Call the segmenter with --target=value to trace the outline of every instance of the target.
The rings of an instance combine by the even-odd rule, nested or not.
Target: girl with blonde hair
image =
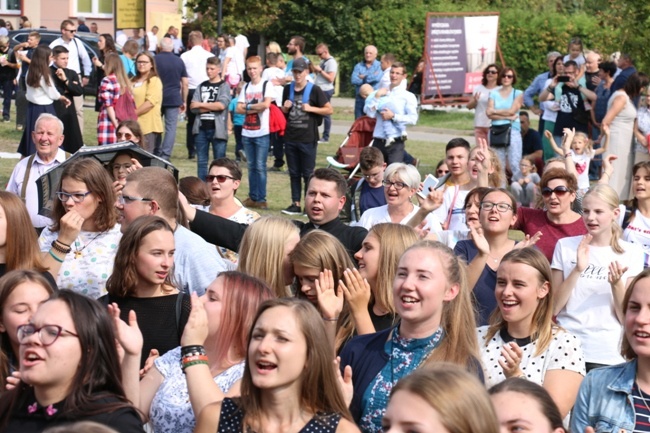
[[[475,327],[475,318],[464,264],[449,248],[439,242],[421,241],[407,249],[400,259],[393,287],[393,294],[396,310],[401,320],[396,326],[373,334],[363,335],[352,339],[342,350],[340,363],[343,374],[349,376],[351,368],[354,391],[350,408],[356,423],[366,432],[381,432],[381,418],[385,412],[389,393],[398,381],[419,368],[430,366],[441,361],[457,364],[478,376],[482,377]]]
[[[553,270],[553,286],[557,288],[557,296],[554,302],[554,311],[559,325],[578,336],[583,346],[587,371],[599,366],[616,364],[624,361],[618,352],[623,317],[622,302],[628,282],[643,270],[644,255],[642,246],[621,240],[621,228],[618,223],[620,212],[618,194],[611,186],[600,184],[591,188],[584,196],[582,217],[588,233],[583,236],[577,236],[560,239],[556,246],[551,266]]]
[[[256,277],[267,283],[278,297],[288,297],[293,296],[290,287],[293,281],[293,269],[289,259],[290,254],[300,240],[298,227],[287,219],[274,216],[265,216],[258,219],[246,229],[240,245],[237,270]]]
[[[498,269],[495,295],[498,306],[491,315],[489,325],[477,329],[482,358],[486,385],[490,387],[510,377],[521,377],[544,386],[558,406],[563,417],[567,416],[575,401],[580,384],[585,373],[584,355],[578,339],[553,323],[553,289],[551,283],[551,269],[548,261],[539,250],[529,247],[510,251],[504,256]]]

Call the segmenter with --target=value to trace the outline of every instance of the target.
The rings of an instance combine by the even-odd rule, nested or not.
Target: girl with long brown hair
[[[126,74],[122,61],[117,53],[108,53],[105,57],[103,70],[106,76],[101,81],[98,93],[98,98],[101,104],[98,117],[98,145],[111,144],[116,142],[116,136],[115,132],[119,122],[116,115],[115,106],[119,98],[124,96],[127,92],[131,93],[130,86],[130,82]]]
[[[153,153],[156,141],[160,139],[161,135],[164,130],[161,115],[163,88],[162,82],[157,73],[156,67],[153,56],[148,52],[141,52],[136,58],[136,64],[137,74],[132,80],[132,89],[136,107],[136,112],[140,126],[144,135],[144,141],[141,146],[149,152]]]

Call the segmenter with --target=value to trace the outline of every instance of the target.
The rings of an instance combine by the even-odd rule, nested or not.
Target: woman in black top
[[[121,432],[143,432],[141,419],[137,412],[126,399],[121,382],[121,371],[115,341],[113,324],[105,308],[96,301],[68,290],[64,290],[55,293],[40,306],[27,325],[20,326],[17,333],[20,344],[20,367],[22,383],[0,398],[0,431],[25,433],[41,432],[48,427],[67,424],[81,420],[95,421]]]
[[[115,261],[114,271],[106,283],[108,294],[99,299],[105,304],[116,302],[122,313],[122,319],[127,321],[129,310],[135,310],[138,324],[143,335],[144,341],[140,367],[144,367],[145,361],[151,353],[161,355],[180,345],[180,339],[191,309],[190,298],[177,290],[173,282],[173,258],[175,245],[173,231],[166,221],[157,216],[142,216],[129,225],[120,241]]]

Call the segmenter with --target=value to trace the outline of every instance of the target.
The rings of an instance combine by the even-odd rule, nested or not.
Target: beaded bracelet
[[[61,245],[65,247],[70,248],[71,246],[70,244],[66,244],[61,241],[58,238],[54,241]]]
[[[64,248],[59,245],[55,239],[51,244],[51,248],[60,253],[64,254],[68,254],[72,250],[71,247]]]
[[[193,356],[188,356],[182,357],[181,362],[182,364],[186,364],[186,363],[195,361],[199,360],[208,361],[208,359],[207,355],[191,355]]]
[[[208,365],[208,363],[207,361],[199,360],[198,361],[194,361],[183,364],[181,368],[182,368],[184,375],[185,373],[185,369],[194,365],[205,364],[203,365]]]
[[[186,357],[184,356],[199,355],[206,355],[206,352],[204,346],[200,345],[192,345],[190,346],[182,346],[181,349],[181,358]]]

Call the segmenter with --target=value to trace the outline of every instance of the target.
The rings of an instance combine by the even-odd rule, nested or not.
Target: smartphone
[[[558,76],[558,82],[567,82],[571,81],[569,76]]]
[[[418,195],[424,199],[425,199],[431,190],[435,190],[439,183],[439,180],[431,174],[428,174],[425,178],[423,184],[423,188],[422,190],[418,192]]]

